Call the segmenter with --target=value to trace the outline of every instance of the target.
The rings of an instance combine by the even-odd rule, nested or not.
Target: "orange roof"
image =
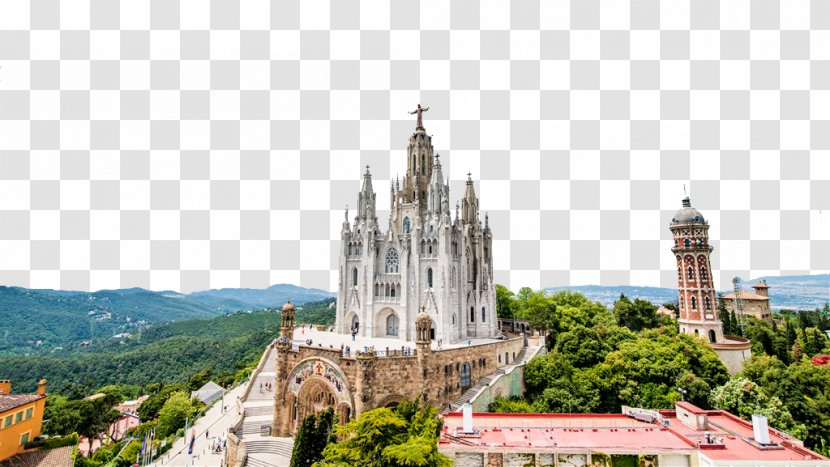
[[[752,292],[742,290],[740,293],[740,298],[743,300],[769,300],[769,297],[760,295]],[[734,292],[727,294],[723,295],[723,299],[733,299],[734,301],[735,296]]]

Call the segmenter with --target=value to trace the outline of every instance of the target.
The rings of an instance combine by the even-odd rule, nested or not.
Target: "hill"
[[[50,355],[12,355],[0,356],[0,377],[12,379],[21,391],[34,389],[41,378],[47,378],[51,387],[58,391],[69,384],[94,388],[112,384],[144,385],[154,383],[185,383],[191,375],[205,368],[211,368],[214,374],[237,371],[239,364],[256,360],[266,345],[276,337],[280,321],[280,313],[271,309],[255,312],[240,312],[207,319],[196,319],[145,325],[141,333],[117,339],[103,338],[94,341],[87,347],[76,346]],[[297,306],[297,323],[332,324],[334,320],[333,297]]]
[[[810,310],[820,308],[830,300],[830,273],[822,275],[786,276],[767,276],[745,281],[743,286],[745,290],[751,290],[751,285],[761,280],[766,280],[771,287],[769,291],[772,309]],[[544,289],[553,292],[564,290],[569,290],[581,293],[591,300],[600,302],[607,306],[611,306],[621,293],[631,298],[638,298],[651,301],[656,304],[672,303],[677,301],[677,288],[644,287],[632,286],[608,286],[586,285],[584,286],[552,287]],[[723,293],[728,293],[733,290],[724,290]]]
[[[65,291],[0,286],[0,354],[44,354],[79,347],[83,342],[125,333],[135,333],[145,324],[212,317],[239,311],[279,307],[290,298],[297,304],[329,298],[333,294],[317,289],[308,289],[286,284],[278,284],[265,289],[223,289],[184,294],[172,291],[153,291],[137,288],[91,292]]]

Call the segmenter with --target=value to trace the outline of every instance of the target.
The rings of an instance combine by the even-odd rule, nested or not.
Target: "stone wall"
[[[471,401],[474,412],[488,412],[490,403],[494,401],[496,397],[502,397],[506,398],[524,395],[524,365],[516,365],[504,375],[500,375],[487,387],[482,389]]]
[[[524,336],[507,340],[448,349],[432,350],[427,346],[416,346],[415,355],[405,357],[364,355],[358,356],[343,356],[339,348],[334,349],[306,346],[291,349],[277,346],[277,365],[275,389],[279,392],[276,398],[275,417],[272,432],[278,436],[287,436],[293,432],[293,421],[289,420],[294,393],[288,390],[292,373],[295,367],[306,359],[317,358],[325,360],[338,368],[342,375],[350,395],[351,416],[396,402],[405,397],[411,400],[420,396],[432,405],[441,406],[459,397],[468,387],[462,387],[462,369],[465,363],[470,366],[470,386],[475,385],[479,379],[492,373],[498,368],[511,364],[519,355],[526,343]]]

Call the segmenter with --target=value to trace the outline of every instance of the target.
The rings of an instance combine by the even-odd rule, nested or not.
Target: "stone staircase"
[[[272,467],[276,465],[288,465],[292,456],[293,448],[293,440],[289,438],[272,438],[245,442],[248,453],[246,466],[261,467]]]
[[[501,375],[505,374],[510,368],[520,365],[526,364],[531,358],[539,353],[539,346],[526,346],[520,352],[511,364],[498,368],[492,373],[479,379],[476,384],[468,389],[457,399],[441,410],[441,414],[460,410],[463,404],[471,401],[481,390],[487,386]]]

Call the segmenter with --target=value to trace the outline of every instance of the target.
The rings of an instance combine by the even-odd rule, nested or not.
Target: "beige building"
[[[772,321],[772,314],[770,306],[770,299],[768,293],[769,287],[764,279],[751,287],[756,291],[752,292],[743,290],[739,292],[739,298],[742,303],[743,313],[746,316],[752,316],[758,319],[768,321]],[[736,294],[733,292],[723,296],[723,300],[726,307],[730,312],[734,312],[736,316],[739,314],[736,302]]]

